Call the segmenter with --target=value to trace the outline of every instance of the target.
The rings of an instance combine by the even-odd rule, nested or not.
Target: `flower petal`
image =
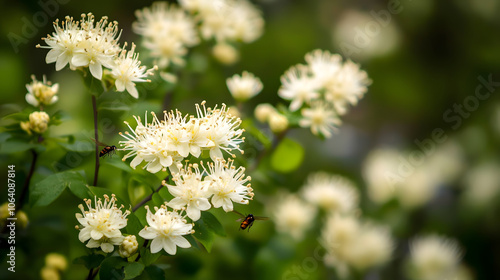
[[[153,254],[158,252],[164,247],[163,244],[162,239],[166,239],[162,237],[158,237],[152,240],[150,248],[151,249],[151,253],[153,253]]]
[[[189,218],[190,218],[194,221],[200,220],[199,219],[201,215],[201,211],[199,209],[192,205],[190,205],[186,208],[186,212]]]
[[[99,240],[100,239],[104,236],[102,232],[94,230],[93,229],[90,233],[91,238],[95,240]]]
[[[149,227],[143,229],[139,232],[139,236],[140,236],[145,239],[153,239],[157,237],[158,235],[158,233],[153,229]]]
[[[172,241],[178,246],[182,248],[190,248],[191,246],[191,245],[187,240],[187,239],[181,236],[176,236],[172,238]]]
[[[113,251],[114,250],[114,246],[112,244],[108,243],[103,243],[101,244],[101,248],[105,253],[109,253]]]
[[[163,241],[163,248],[167,253],[171,255],[175,255],[176,253],[176,246],[170,238],[164,238]]]

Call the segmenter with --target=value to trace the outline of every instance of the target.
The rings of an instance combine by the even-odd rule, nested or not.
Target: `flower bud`
[[[137,251],[138,247],[138,243],[135,235],[130,235],[125,237],[122,243],[119,248],[119,253],[121,257],[126,258],[130,257],[131,256]]]
[[[48,114],[44,112],[39,112],[35,111],[29,115],[29,123],[27,122],[22,122],[21,124],[21,128],[31,134],[31,130],[39,134],[41,134],[47,130],[48,125],[50,118]]]
[[[40,272],[41,279],[44,280],[59,280],[60,278],[59,272],[55,269],[50,267],[43,267]]]
[[[276,112],[274,113],[272,113],[269,118],[269,125],[271,129],[271,131],[275,133],[279,133],[282,132],[288,128],[288,123],[289,125],[288,119],[283,115]]]
[[[276,112],[275,108],[271,105],[267,103],[263,103],[265,104],[259,104],[255,109],[254,114],[257,120],[263,123],[267,122],[268,120],[270,115]]]
[[[213,47],[212,52],[213,56],[220,62],[227,65],[233,64],[239,60],[239,53],[237,49],[230,45],[225,43],[220,43],[218,44],[217,44]]]

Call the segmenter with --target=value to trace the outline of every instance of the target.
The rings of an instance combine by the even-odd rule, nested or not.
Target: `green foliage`
[[[138,276],[141,275],[144,270],[145,267],[144,264],[136,262],[131,262],[133,263],[127,263],[124,267],[125,280],[126,279],[133,279]]]
[[[90,253],[92,254],[82,256],[77,258],[73,261],[76,264],[80,264],[84,265],[88,269],[96,268],[100,266],[102,261],[105,259],[105,255]]]
[[[100,267],[99,274],[100,279],[126,279],[125,276],[126,276],[123,268],[129,263],[125,261],[120,257],[108,257],[102,262]]]
[[[203,211],[199,220],[195,222],[193,229],[196,231],[193,235],[205,248],[209,252],[211,251],[216,234],[220,236],[225,236],[226,234],[224,229],[221,224],[215,216],[209,212]]]
[[[279,144],[274,151],[271,156],[271,165],[274,170],[284,173],[288,173],[293,171],[297,169],[301,164],[304,158],[305,151],[301,144],[289,138],[284,138]]]
[[[61,195],[61,193],[67,188],[65,187],[70,187],[73,193],[78,196],[83,196],[86,192],[82,189],[87,187],[84,177],[80,173],[73,171],[68,171],[64,172],[58,173],[49,176],[41,181],[31,186],[29,200],[32,207],[42,206],[46,206],[50,204]]]

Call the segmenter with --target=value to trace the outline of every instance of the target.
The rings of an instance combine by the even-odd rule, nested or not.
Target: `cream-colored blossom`
[[[59,85],[57,84],[52,85],[50,81],[47,81],[44,75],[42,81],[38,81],[34,75],[32,75],[32,83],[26,85],[28,92],[25,97],[27,102],[35,107],[38,107],[44,105],[50,105],[56,102],[58,98],[57,94],[59,89]]]

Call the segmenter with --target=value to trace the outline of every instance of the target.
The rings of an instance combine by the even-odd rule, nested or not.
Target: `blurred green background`
[[[172,107],[187,113],[194,113],[194,103],[207,99],[208,105],[233,102],[224,82],[226,78],[246,69],[261,78],[264,85],[264,91],[246,105],[246,114],[250,116],[256,104],[284,102],[277,96],[281,74],[291,66],[304,61],[304,54],[318,48],[348,55],[365,70],[373,81],[365,98],[342,119],[344,123],[337,134],[323,142],[304,130],[291,131],[291,136],[301,142],[306,149],[305,161],[297,172],[286,174],[267,174],[261,169],[251,182],[256,192],[256,200],[240,211],[266,216],[264,201],[280,187],[294,191],[299,189],[310,171],[323,170],[345,175],[356,182],[362,193],[362,208],[369,217],[383,221],[387,209],[379,209],[366,199],[366,189],[361,174],[362,161],[374,147],[386,146],[408,150],[418,149],[413,141],[429,138],[434,129],[441,128],[461,145],[465,153],[464,162],[467,170],[488,159],[499,163],[500,117],[500,99],[497,86],[489,97],[457,122],[444,119],[444,113],[474,94],[480,77],[500,82],[500,2],[495,0],[402,1],[262,0],[253,2],[262,9],[266,25],[263,35],[258,41],[241,47],[241,60],[233,66],[222,66],[205,54],[209,51],[204,44],[194,48],[178,87],[172,88],[161,83],[156,75],[151,85],[139,85],[140,98],[137,102],[127,94],[110,93],[102,98],[115,98],[132,107],[130,111],[100,112],[101,117],[113,120],[101,137],[106,143],[116,143],[120,140],[117,131],[125,131],[124,119],[132,122],[132,115],[143,115],[145,110],[160,112],[165,92],[173,90]],[[50,22],[68,15],[78,18],[81,13],[93,12],[97,19],[105,15],[118,22],[123,32],[121,41],[140,43],[140,39],[131,29],[135,10],[151,5],[152,1],[71,1],[58,5],[58,12],[33,30],[25,27],[42,8],[38,1],[0,1],[0,53],[1,117],[28,107],[24,100],[31,73],[40,80],[43,74],[51,81],[60,85],[58,107],[67,113],[67,120],[60,126],[51,128],[51,135],[75,134],[78,140],[90,136],[93,130],[90,98],[78,73],[67,70],[55,72],[54,65],[45,63],[46,50],[34,48],[53,28]],[[276,234],[272,221],[257,223],[249,233],[238,231],[237,217],[215,208],[212,212],[223,222],[228,238],[217,238],[211,254],[194,249],[182,250],[174,257],[162,259],[170,279],[281,279],[283,271],[298,265],[319,246],[315,236],[296,244],[290,239]],[[382,279],[402,279],[401,260],[407,252],[407,239],[417,233],[434,231],[457,238],[465,249],[464,261],[478,279],[500,279],[500,201],[497,196],[492,206],[477,212],[462,207],[457,201],[464,181],[459,178],[427,206],[409,213],[400,230],[395,230],[394,235],[399,241],[391,263],[382,269]],[[73,259],[86,253],[85,248],[77,239],[75,212],[81,200],[66,192],[49,207],[32,209],[26,207],[30,222],[29,227],[18,235],[17,279],[37,279],[46,253],[59,252]],[[92,174],[93,158],[89,150],[81,156],[54,150],[51,157],[41,158],[33,182],[54,171],[54,161],[65,162],[72,161]],[[100,181],[118,194],[127,195],[134,182],[123,182],[119,157],[102,166]],[[3,171],[8,164],[15,164],[19,183],[25,178],[31,158],[29,152],[0,156]],[[304,279],[335,279],[331,269],[325,268],[319,259],[318,267]],[[73,264],[63,279],[83,279],[88,271],[81,265]],[[400,13],[392,14],[386,25],[374,16],[398,3]],[[368,42],[364,47],[347,48],[360,36]],[[9,279],[2,250],[0,278]],[[23,37],[15,47],[12,43],[12,34]],[[250,157],[256,153],[251,146],[244,152]],[[1,191],[0,200],[5,201],[6,191]],[[6,120],[0,120],[2,126],[10,123]],[[4,182],[6,170],[0,176]]]

